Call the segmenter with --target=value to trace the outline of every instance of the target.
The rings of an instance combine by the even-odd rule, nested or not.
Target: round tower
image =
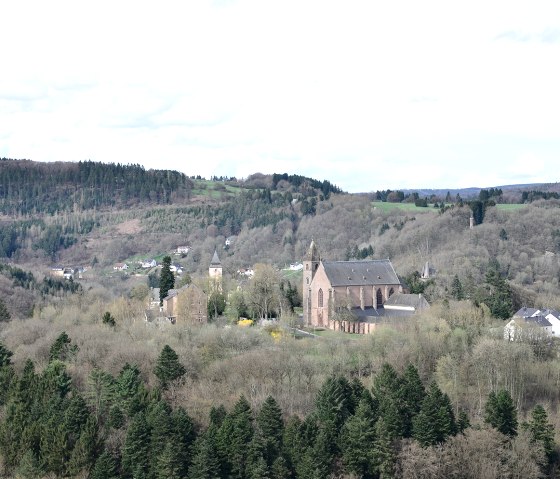
[[[303,319],[304,325],[310,324],[311,314],[311,285],[320,262],[320,256],[314,240],[312,240],[303,261],[303,286],[302,290],[303,302]]]

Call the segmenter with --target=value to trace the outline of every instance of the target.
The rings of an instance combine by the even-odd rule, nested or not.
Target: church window
[[[315,271],[317,271],[318,267],[318,263],[316,264],[315,265]]]
[[[318,294],[318,307],[323,307],[323,290],[321,289],[319,289]]]
[[[378,289],[376,294],[376,298],[377,308],[382,307],[383,305],[383,298],[382,294],[381,289]]]
[[[306,284],[310,285],[309,284],[309,278],[306,278]]]
[[[309,270],[309,264],[306,264],[306,270]]]
[[[389,292],[389,297],[390,297],[394,294],[394,290],[392,287]]]

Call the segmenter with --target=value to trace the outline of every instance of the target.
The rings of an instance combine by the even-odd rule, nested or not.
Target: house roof
[[[383,260],[353,261],[346,261],[322,262],[325,272],[332,286],[370,286],[388,284],[400,285],[400,282],[391,263],[387,258]]]
[[[552,326],[550,322],[543,316],[537,315],[539,316],[535,316],[523,318],[526,324],[542,327],[548,327]]]
[[[429,304],[425,298],[422,294],[415,294],[395,293],[387,299],[384,304],[385,306],[404,307],[411,307],[417,310],[427,308],[429,307]]]
[[[533,308],[523,307],[514,314],[514,317],[518,317],[522,318],[529,317],[536,313],[539,309]]]
[[[221,263],[218,256],[217,251],[218,250],[215,250],[211,261],[210,264],[210,266],[221,266]]]
[[[352,314],[357,317],[359,321],[374,323],[379,322],[380,318],[395,317],[408,317],[413,315],[415,311],[405,310],[391,310],[389,309],[368,307],[362,310],[360,307],[356,307],[351,309]]]

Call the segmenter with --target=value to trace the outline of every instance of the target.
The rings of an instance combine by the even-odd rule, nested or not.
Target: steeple
[[[218,256],[216,248],[215,250],[212,259],[210,263],[210,267],[214,267],[218,266],[221,267],[221,263]]]
[[[312,239],[304,260],[305,261],[317,262],[320,261],[320,256],[316,245],[313,239]]]
[[[216,249],[215,250],[212,259],[209,266],[209,277],[215,281],[219,284],[221,290],[222,270],[222,265],[219,259]]]

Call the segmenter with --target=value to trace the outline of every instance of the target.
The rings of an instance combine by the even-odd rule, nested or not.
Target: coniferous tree
[[[470,421],[468,416],[465,411],[461,410],[458,417],[457,422],[457,432],[462,434],[466,429],[470,427]]]
[[[94,416],[90,416],[87,420],[72,452],[68,466],[68,471],[70,475],[76,475],[81,471],[89,471],[94,464],[100,448],[100,442],[98,436],[98,426]]]
[[[10,321],[11,317],[11,316],[3,300],[1,298],[0,300],[0,322],[5,322]]]
[[[172,441],[168,441],[161,452],[157,457],[155,461],[152,465],[154,472],[153,476],[157,479],[181,479],[185,477],[184,467],[181,456],[181,449],[179,445]]]
[[[5,347],[5,346],[0,340],[0,367],[10,366],[11,364],[11,359],[10,359],[13,355],[13,353]]]
[[[66,332],[63,331],[57,338],[50,348],[49,358],[50,362],[54,360],[65,361],[74,355],[75,355],[79,348],[75,345],[71,345],[71,340],[68,336]]]
[[[340,448],[342,452],[342,461],[347,472],[356,474],[359,477],[370,477],[373,473],[374,466],[373,461],[373,445],[375,438],[375,413],[371,406],[370,402],[365,398],[359,402],[354,415],[347,419],[343,427],[340,440]]]
[[[163,305],[163,300],[168,294],[169,290],[173,288],[175,283],[175,279],[173,274],[170,269],[171,265],[171,256],[165,256],[162,261],[162,267],[160,275],[159,283],[160,293],[160,305]]]
[[[407,419],[406,408],[406,404],[402,395],[402,380],[391,365],[384,363],[378,375],[374,378],[373,393],[379,404],[379,414],[384,420],[384,426],[392,438],[402,437],[406,430],[406,423]]]
[[[380,417],[376,423],[375,434],[375,439],[373,445],[373,459],[375,469],[380,479],[388,479],[394,477],[394,470],[396,458],[396,454],[393,444],[394,439],[392,431],[387,428],[387,425],[383,417]]]
[[[117,470],[115,458],[105,449],[97,459],[89,477],[91,479],[113,479],[117,477]]]
[[[462,284],[460,280],[459,279],[458,275],[455,275],[452,282],[451,287],[451,295],[454,299],[459,300],[465,299],[464,298],[464,293]]]
[[[489,424],[500,432],[511,437],[516,436],[518,423],[517,416],[517,411],[510,394],[507,390],[502,389],[496,393],[492,391],[489,395],[485,408],[485,415],[484,420]]]
[[[212,435],[207,433],[199,437],[194,444],[194,454],[192,466],[189,470],[188,479],[220,479],[226,476],[222,476],[219,458],[218,448]]]
[[[138,413],[134,418],[128,428],[126,437],[122,449],[122,467],[125,477],[136,476],[140,474],[147,474],[149,470],[150,430],[144,413]]]
[[[404,437],[410,437],[412,433],[412,424],[413,418],[417,415],[421,408],[422,402],[425,396],[425,391],[417,369],[412,365],[408,365],[402,378],[400,393],[400,397],[402,398],[404,405],[403,411],[405,415],[404,420],[404,428],[403,433]]]
[[[269,468],[280,453],[282,445],[282,439],[284,427],[282,416],[282,411],[274,399],[269,395],[264,402],[256,418],[256,422],[259,428],[262,438],[264,446],[264,457]]]
[[[435,382],[432,382],[424,399],[419,412],[413,420],[413,437],[424,447],[433,445],[443,442],[447,437],[456,433],[456,427],[454,415],[447,395],[443,394]]]
[[[186,369],[180,362],[177,354],[169,345],[165,345],[161,352],[156,364],[154,371],[155,375],[159,379],[162,389],[167,389],[170,383],[180,378],[185,375]]]
[[[542,444],[549,463],[554,459],[555,453],[555,446],[554,437],[555,435],[554,426],[548,422],[548,417],[546,411],[541,405],[537,405],[531,412],[531,421],[523,426],[531,433],[532,440],[535,442],[539,442]]]
[[[353,392],[349,382],[343,376],[334,376],[328,378],[323,384],[316,396],[316,410],[317,418],[323,423],[331,422],[338,430],[343,424],[347,417],[352,413],[353,403]]]

